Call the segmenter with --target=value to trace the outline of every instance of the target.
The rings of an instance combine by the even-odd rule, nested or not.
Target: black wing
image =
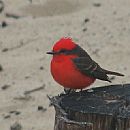
[[[106,71],[99,66],[96,62],[91,59],[89,55],[87,57],[87,55],[84,57],[80,57],[72,59],[77,68],[77,69],[81,70],[79,71],[86,75],[94,78],[102,80],[111,82],[109,79],[109,78],[106,73]]]
[[[120,73],[107,70],[106,70],[102,68],[94,61],[93,61],[87,52],[79,46],[77,44],[76,48],[75,48],[70,52],[67,54],[74,54],[78,56],[77,58],[72,59],[72,60],[81,73],[82,73],[88,76],[93,77],[97,79],[98,79],[111,82],[109,79],[109,76],[108,78],[107,74],[109,75],[124,76],[124,75]]]

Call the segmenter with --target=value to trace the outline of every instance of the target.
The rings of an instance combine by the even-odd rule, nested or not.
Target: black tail
[[[106,74],[110,75],[123,76],[125,75],[117,72],[116,72],[105,70],[103,70],[107,73]]]

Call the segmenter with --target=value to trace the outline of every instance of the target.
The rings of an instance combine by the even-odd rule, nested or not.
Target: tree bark
[[[56,113],[55,116],[55,123],[54,130],[130,130],[130,84],[125,84],[121,85],[114,85],[96,88],[94,88],[92,92],[87,90],[80,92],[73,93],[68,95],[64,94],[51,98],[50,99],[52,104],[54,105]]]

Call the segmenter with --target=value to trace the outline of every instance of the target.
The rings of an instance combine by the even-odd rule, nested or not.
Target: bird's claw
[[[75,93],[77,91],[75,89],[65,88],[64,89],[65,94],[69,95],[70,94]]]

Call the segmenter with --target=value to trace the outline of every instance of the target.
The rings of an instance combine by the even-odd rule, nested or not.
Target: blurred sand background
[[[0,64],[2,68],[0,70],[0,130],[10,130],[10,126],[16,122],[20,123],[24,130],[53,130],[54,120],[54,111],[53,107],[49,107],[49,101],[46,95],[56,95],[62,92],[63,88],[54,81],[51,77],[49,67],[51,56],[46,55],[46,52],[52,49],[53,44],[63,36],[70,36],[80,45],[85,48],[95,61],[96,61],[103,67],[111,70],[118,71],[125,74],[125,77],[112,77],[112,84],[130,83],[130,0],[31,0],[3,0],[4,4],[4,10],[0,14]],[[96,87],[110,84],[106,82],[98,81],[91,86]],[[41,90],[25,94],[25,92],[41,87]],[[4,20],[7,24],[7,26],[2,24]]]

